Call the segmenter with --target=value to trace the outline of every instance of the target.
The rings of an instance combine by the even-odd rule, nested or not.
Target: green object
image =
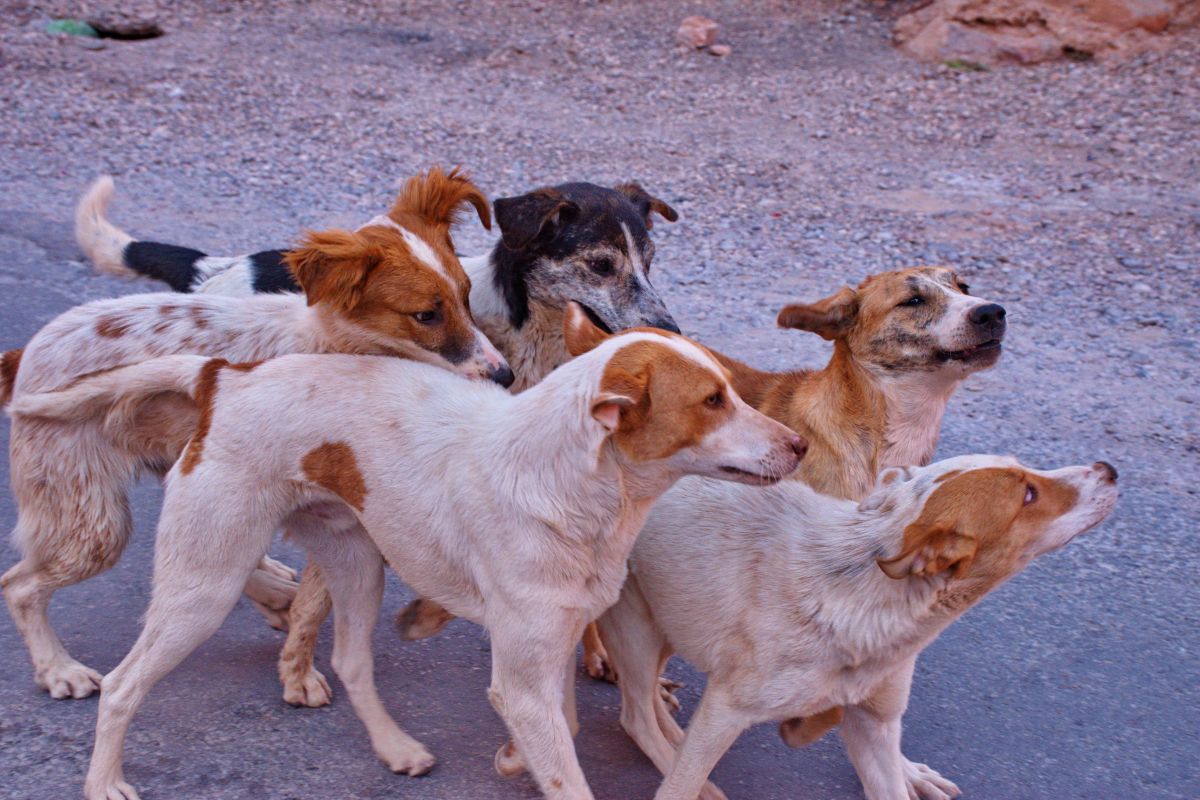
[[[952,59],[944,62],[945,66],[957,71],[972,72],[981,72],[988,71],[987,67],[978,63],[962,59]]]
[[[85,21],[73,19],[57,19],[49,22],[46,27],[46,32],[54,35],[62,34],[95,38],[99,38],[98,32],[90,25]]]

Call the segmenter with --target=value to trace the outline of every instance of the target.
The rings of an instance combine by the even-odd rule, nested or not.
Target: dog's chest
[[[516,380],[510,390],[516,393],[523,391],[538,383],[559,365],[570,358],[562,339],[561,324],[554,326],[537,317],[532,317],[519,329],[514,328],[506,321],[491,320],[481,321],[480,326],[489,339],[503,354],[516,375]]]

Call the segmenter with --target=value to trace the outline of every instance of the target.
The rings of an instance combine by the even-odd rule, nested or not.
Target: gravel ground
[[[820,364],[828,347],[815,337],[772,329],[775,310],[787,301],[816,299],[873,271],[931,261],[956,264],[978,293],[1008,306],[1011,344],[999,368],[972,380],[950,407],[939,453],[1010,452],[1042,467],[1106,459],[1120,467],[1124,496],[1112,518],[1094,534],[1031,568],[957,623],[921,659],[906,727],[906,752],[953,777],[971,798],[1194,798],[1200,795],[1197,633],[1198,319],[1200,315],[1200,36],[1181,38],[1172,52],[1119,66],[1074,62],[970,73],[906,61],[888,46],[889,13],[869,3],[601,2],[566,3],[196,2],[160,11],[166,37],[90,50],[30,27],[49,14],[79,15],[69,5],[0,3],[0,349],[19,345],[54,315],[81,301],[152,288],[90,275],[70,237],[71,206],[87,182],[101,171],[119,176],[115,218],[134,232],[226,253],[291,241],[303,227],[356,223],[383,208],[398,180],[431,163],[464,163],[495,197],[566,179],[639,180],[681,211],[679,224],[657,226],[656,282],[686,333],[766,368]],[[130,734],[127,775],[152,798],[535,798],[529,780],[501,781],[490,768],[503,728],[485,699],[489,657],[480,629],[459,621],[434,641],[405,645],[381,625],[378,641],[379,684],[394,711],[442,760],[428,778],[393,777],[375,760],[343,694],[326,710],[291,710],[280,701],[272,666],[281,638],[240,607],[219,634],[154,691]],[[74,797],[81,783],[92,738],[96,701],[52,701],[36,690],[17,634],[5,616],[0,633],[0,798]],[[103,671],[115,666],[134,639],[148,594],[157,487],[136,492],[138,537],[117,569],[55,598],[55,621],[75,655]],[[714,772],[732,798],[855,798],[862,793],[835,737],[794,753],[765,725],[743,736]],[[582,680],[580,756],[599,798],[650,797],[658,776],[618,728],[616,689]],[[677,52],[671,38],[680,16],[698,11],[720,20],[731,57]],[[694,707],[703,680],[678,662],[685,707]],[[473,252],[489,242],[478,228],[463,228],[459,246]],[[384,604],[389,615],[409,598],[396,584]],[[0,528],[16,517],[8,497],[0,499]]]

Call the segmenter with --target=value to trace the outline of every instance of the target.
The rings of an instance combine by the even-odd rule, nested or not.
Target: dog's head
[[[752,409],[732,389],[729,373],[705,348],[682,336],[658,329],[640,328],[612,336],[595,326],[579,304],[569,303],[564,321],[564,339],[572,356],[595,350],[604,361],[594,395],[590,399],[590,414],[625,457],[633,463],[661,462],[678,474],[694,474],[752,484],[771,484],[796,469],[807,445],[794,431]]]
[[[1006,324],[1004,307],[969,294],[967,285],[950,269],[943,267],[921,267],[882,273],[867,278],[854,289],[847,287],[817,303],[786,306],[778,315],[779,326],[814,332],[826,339],[844,342],[858,361],[881,374],[894,376],[918,372],[938,372],[957,379],[994,365],[999,360]]]
[[[325,309],[329,321],[351,350],[392,354],[430,363],[473,378],[482,376],[509,387],[514,376],[507,362],[475,324],[468,307],[470,281],[455,254],[449,232],[460,210],[468,204],[475,208],[483,225],[489,229],[491,221],[486,197],[457,169],[447,174],[434,167],[427,174],[409,179],[387,217],[377,218],[355,232],[336,230],[308,233],[301,246],[288,252],[284,258],[311,305]]]
[[[860,509],[915,508],[915,518],[907,524],[893,552],[877,560],[881,569],[893,579],[947,577],[952,597],[970,602],[1025,567],[1033,558],[1064,546],[1076,536],[1100,523],[1113,510],[1118,494],[1116,469],[1104,462],[1049,471],[1029,469],[1012,458],[996,456],[964,456],[941,461],[922,468],[892,468],[882,471],[872,494],[860,504]]]
[[[673,222],[679,218],[674,209],[633,182],[609,188],[587,183],[569,183],[495,201],[495,215],[503,237],[493,253],[496,283],[506,302],[513,327],[522,327],[537,304],[561,311],[570,300],[582,304],[594,323],[609,333],[635,327],[655,327],[674,332],[680,331],[650,281],[649,272],[655,249],[649,235],[655,215]]]

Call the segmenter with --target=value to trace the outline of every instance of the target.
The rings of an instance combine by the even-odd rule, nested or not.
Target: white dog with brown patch
[[[131,800],[137,796],[121,775],[123,741],[130,719],[151,687],[221,625],[278,527],[285,526],[320,566],[333,597],[335,617],[334,667],[378,754],[394,771],[420,774],[433,766],[434,757],[396,725],[380,703],[373,681],[371,639],[381,600],[385,559],[414,590],[490,631],[494,669],[489,697],[509,728],[546,798],[586,800],[592,797],[574,752],[573,649],[585,626],[618,598],[631,548],[652,503],[682,475],[701,475],[757,484],[773,483],[796,468],[805,448],[800,436],[748,407],[730,387],[728,371],[704,348],[675,334],[646,328],[608,337],[573,303],[563,328],[572,353],[583,353],[519,396],[415,363],[366,357],[288,356],[238,370],[196,357],[171,356],[86,379],[61,392],[18,397],[13,403],[18,414],[69,415],[155,391],[188,391],[202,409],[197,431],[170,475],[158,534],[154,590],[143,631],[131,653],[103,680],[96,743],[85,791],[91,800]]]
[[[1041,472],[999,456],[963,456],[916,468],[892,468],[882,472],[874,490],[860,503],[823,496],[794,480],[758,492],[697,479],[683,481],[656,504],[630,559],[630,575],[619,600],[598,622],[621,681],[621,724],[666,777],[655,800],[714,800],[725,797],[706,777],[737,736],[752,723],[787,719],[784,738],[796,746],[836,724],[869,800],[944,800],[959,794],[957,787],[927,766],[908,761],[901,753],[901,725],[916,657],[946,627],[993,588],[1022,570],[1033,558],[1059,548],[1106,517],[1117,500],[1116,471],[1106,463]],[[707,688],[684,736],[659,693],[660,666],[675,652],[709,675]]]

